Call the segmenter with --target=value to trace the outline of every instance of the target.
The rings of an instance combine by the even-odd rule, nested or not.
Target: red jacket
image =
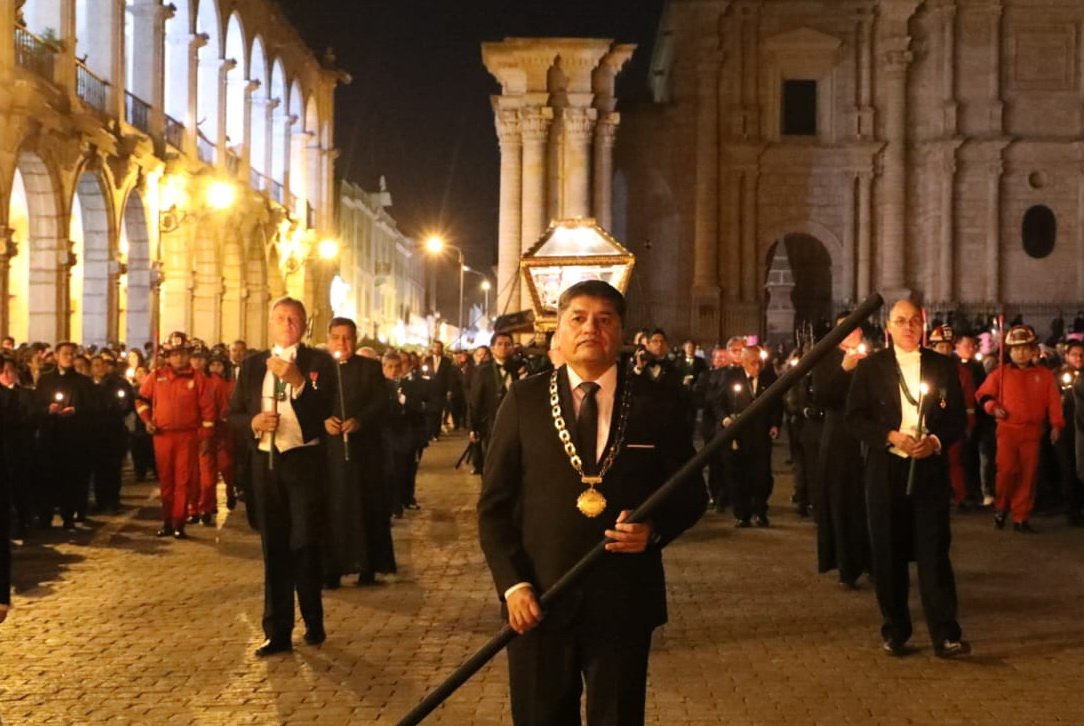
[[[229,404],[232,393],[235,386],[235,381],[225,379],[223,376],[215,374],[206,374],[204,377],[210,387],[212,388],[216,414],[216,421],[223,422],[227,420]]]
[[[1052,371],[1036,364],[1021,369],[1014,364],[1005,364],[994,370],[975,393],[976,401],[989,413],[998,406],[1005,409],[1007,417],[999,420],[997,424],[1010,426],[1041,425],[1048,419],[1053,428],[1060,429],[1065,426],[1058,389]],[[998,399],[1002,375],[1005,379],[1002,401]]]
[[[201,438],[208,438],[213,434],[215,422],[219,418],[216,408],[213,388],[202,374],[190,368],[179,372],[167,365],[148,375],[140,389],[140,400],[136,407],[138,415],[146,423],[152,423],[160,431],[177,431],[198,430]]]

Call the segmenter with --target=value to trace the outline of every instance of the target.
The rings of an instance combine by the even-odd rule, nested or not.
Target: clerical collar
[[[615,363],[593,382],[598,384],[602,392],[608,393],[612,395],[616,394],[618,374],[617,364]],[[569,379],[570,387],[573,390],[577,389],[584,380],[571,366],[566,365]]]
[[[897,360],[913,360],[916,358],[920,358],[922,349],[918,348],[911,352],[904,351],[897,346],[893,346]]]
[[[292,360],[295,358],[298,351],[299,344],[297,343],[287,347],[273,346],[271,353],[273,356],[288,360]]]

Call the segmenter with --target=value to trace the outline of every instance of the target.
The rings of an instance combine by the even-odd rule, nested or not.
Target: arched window
[[[184,126],[190,122],[188,109],[189,91],[189,69],[191,25],[190,4],[189,0],[172,0],[176,9],[172,17],[166,20],[165,31],[165,63],[164,96],[166,119],[166,140],[176,148],[180,147]]]
[[[1038,259],[1044,258],[1051,254],[1055,246],[1057,233],[1057,223],[1056,216],[1050,208],[1044,205],[1035,205],[1028,209],[1023,218],[1022,227],[1022,241],[1025,252],[1031,257]]]
[[[239,15],[235,12],[230,18],[226,35],[225,56],[228,61],[233,61],[235,65],[226,72],[226,128],[227,146],[239,156],[243,145],[248,142],[245,133],[244,113],[245,109],[245,89],[248,77],[248,70],[245,49],[245,41]]]
[[[196,22],[196,32],[207,34],[207,43],[198,49],[198,69],[197,116],[196,120],[197,134],[197,152],[201,161],[210,164],[215,162],[219,128],[219,101],[221,90],[222,72],[222,37],[220,20],[216,0],[202,0],[199,4]]]
[[[285,135],[286,131],[287,101],[286,92],[285,75],[281,59],[276,59],[272,68],[269,98],[278,104],[272,113],[271,142],[271,179],[281,186],[285,179],[287,148]]]
[[[259,86],[253,91],[251,98],[250,145],[250,163],[253,170],[260,174],[267,175],[269,154],[268,141],[268,102],[269,82],[266,58],[262,40],[258,35],[252,43],[249,77],[251,81],[259,82]]]

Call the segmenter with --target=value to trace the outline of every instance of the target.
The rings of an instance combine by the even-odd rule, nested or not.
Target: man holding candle
[[[324,421],[327,445],[328,486],[326,506],[327,526],[324,530],[323,556],[324,584],[329,589],[338,589],[342,574],[358,573],[358,585],[375,584],[374,573],[390,574],[396,571],[390,527],[391,507],[384,481],[381,429],[387,416],[387,395],[381,363],[354,353],[357,348],[357,334],[355,322],[347,318],[335,317],[329,322],[327,348],[337,363],[335,376],[329,383],[334,389],[332,400],[333,413]]]
[[[92,381],[76,371],[74,365],[76,346],[73,342],[60,342],[55,347],[55,369],[41,374],[35,389],[36,413],[39,417],[38,448],[45,486],[40,521],[42,528],[51,527],[54,514],[54,507],[58,507],[66,530],[74,530],[77,511],[86,497],[90,471],[88,439],[97,407],[95,391]]]
[[[323,617],[319,544],[326,453],[323,449],[324,422],[333,414],[335,363],[328,354],[300,343],[306,327],[306,312],[302,302],[285,296],[272,303],[268,330],[274,349],[246,358],[230,403],[230,422],[237,430],[245,431],[259,443],[252,451],[253,488],[264,559],[264,605],[263,628],[267,639],[255,652],[257,658],[290,651],[294,617],[294,591],[306,626],[305,642],[316,646],[326,639]]]
[[[881,631],[883,652],[893,657],[906,654],[912,626],[908,603],[910,559],[917,561],[922,605],[936,655],[944,659],[969,654],[971,645],[961,639],[954,575],[949,555],[950,535],[949,513],[951,490],[948,477],[947,448],[962,437],[966,419],[963,395],[953,361],[921,346],[923,321],[921,310],[909,300],[901,300],[892,307],[887,324],[892,344],[857,364],[847,398],[846,420],[853,434],[868,446],[865,479],[875,589],[883,620]]]

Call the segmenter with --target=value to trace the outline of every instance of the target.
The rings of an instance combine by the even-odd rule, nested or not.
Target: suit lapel
[[[902,421],[902,411],[900,399],[901,394],[899,376],[899,369],[894,351],[894,347],[889,349],[889,355],[885,357],[885,365],[883,374],[890,390],[892,391],[888,402],[894,413],[896,420]]]

